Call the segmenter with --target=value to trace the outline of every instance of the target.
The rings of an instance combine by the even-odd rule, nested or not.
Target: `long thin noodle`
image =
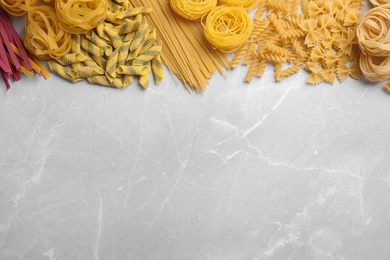
[[[222,66],[230,69],[230,63],[224,54],[211,48],[200,32],[195,28],[191,21],[185,19],[176,14],[171,8],[168,1],[144,0],[133,0],[133,5],[137,7],[148,6],[152,8],[153,12],[148,15],[148,21],[152,28],[157,28],[157,39],[162,40],[164,48],[162,50],[161,57],[163,62],[174,75],[181,80],[189,92],[190,90],[201,92],[205,91],[208,81],[217,70],[222,71]]]

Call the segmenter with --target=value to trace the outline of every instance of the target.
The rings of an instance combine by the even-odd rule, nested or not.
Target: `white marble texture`
[[[243,83],[246,67],[228,73],[228,79],[216,74],[205,93],[190,95],[168,75],[160,86],[153,85],[146,92],[135,85],[122,90],[93,86],[87,83],[70,84],[54,75],[48,81],[35,77],[14,83],[8,92],[2,87],[0,96],[0,259],[101,259],[242,259],[265,260],[283,259],[300,260],[304,259],[389,260],[390,254],[390,96],[382,90],[382,84],[373,85],[350,79],[341,84],[309,86],[304,83],[307,75],[304,71],[278,84],[274,83],[272,68],[268,68],[262,80],[256,79],[249,85]]]

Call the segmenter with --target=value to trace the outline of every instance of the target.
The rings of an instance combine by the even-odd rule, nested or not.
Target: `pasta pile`
[[[200,20],[206,15],[216,6],[217,2],[217,0],[171,0],[170,3],[173,10],[180,16],[189,20],[199,21]]]
[[[357,35],[360,48],[362,52],[360,59],[360,66],[364,75],[369,81],[376,82],[384,81],[390,79],[390,40],[389,36],[390,30],[390,3],[373,8],[363,15],[359,24],[357,31]]]
[[[253,29],[253,25],[251,20],[243,8],[235,6],[222,5],[213,9],[208,15],[204,27],[205,38],[216,48],[223,52],[232,52],[237,50],[244,44],[246,43]]]
[[[46,80],[50,75],[38,61],[26,51],[19,36],[7,15],[1,7],[0,9],[0,74],[5,84],[7,90],[10,89],[9,79],[16,81],[22,79],[21,73],[25,74],[30,77],[37,73],[40,76],[44,76]]]
[[[53,58],[59,58],[65,55],[71,49],[71,35],[61,29],[54,9],[49,6],[38,6],[31,9],[28,13],[25,22],[25,32],[26,34],[23,38],[24,46],[32,53],[42,60],[47,60]]]
[[[220,2],[224,4],[238,6],[242,7],[246,10],[248,11],[252,10],[258,6],[261,1],[257,0],[219,0]]]
[[[310,84],[318,84],[322,82],[334,83],[336,76],[342,82],[349,76],[359,80],[361,73],[359,67],[359,52],[355,47],[357,46],[356,29],[360,16],[359,10],[363,5],[361,0],[315,0],[311,1],[305,0],[294,0],[283,2],[276,0],[261,1],[254,17],[254,27],[248,42],[238,50],[232,61],[232,67],[236,67],[242,59],[242,65],[251,64],[244,81],[250,83],[254,76],[261,78],[268,63],[274,63],[275,77],[276,81],[280,81],[289,76],[298,72],[302,65],[311,74],[306,81]],[[302,12],[298,12],[301,3]],[[265,12],[267,17],[262,18]]]
[[[16,16],[21,16],[27,13],[28,10],[30,10],[30,8],[35,6],[37,2],[37,0],[0,0],[0,7],[10,14]]]
[[[148,6],[152,7],[153,11],[149,16],[149,21],[152,27],[157,29],[157,38],[163,42],[164,47],[161,54],[162,61],[174,75],[182,81],[189,93],[191,88],[191,90],[201,92],[205,91],[209,79],[218,70],[223,74],[223,67],[230,68],[230,62],[223,53],[217,50],[213,49],[202,35],[202,27],[200,23],[194,23],[177,15],[171,8],[168,1],[144,0],[133,0],[133,4],[138,7],[143,6]]]
[[[149,82],[150,72],[153,71],[156,84],[160,83],[164,76],[161,58],[160,55],[162,47],[162,42],[156,40],[156,30],[151,30],[146,19],[143,15],[150,13],[153,9],[145,7],[132,8],[128,2],[123,1],[121,5],[109,0],[107,15],[104,22],[98,25],[95,29],[80,35],[76,34],[72,36],[71,53],[48,63],[51,70],[67,80],[71,82],[76,82],[86,78],[90,83],[119,88],[124,88],[133,82],[135,76],[139,76],[139,82],[142,87],[146,89],[149,87]]]
[[[98,26],[104,19],[106,15],[107,9],[107,0],[55,0],[55,8],[60,24],[61,29],[67,32],[74,34],[81,34],[91,30]]]

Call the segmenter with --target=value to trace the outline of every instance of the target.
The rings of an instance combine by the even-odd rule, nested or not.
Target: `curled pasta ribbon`
[[[206,15],[216,6],[217,2],[217,0],[170,0],[170,4],[173,10],[179,15],[189,20],[198,21],[200,20]]]
[[[229,5],[231,5],[243,7],[244,9],[248,11],[252,10],[260,5],[260,0],[220,0],[220,2]]]
[[[58,16],[58,20],[60,21],[60,26],[63,30],[73,34],[82,34],[87,32],[93,29],[103,22],[107,14],[107,0],[55,0],[55,6],[56,12]]]
[[[360,68],[364,75],[369,81],[376,82],[384,81],[390,79],[390,40],[389,36],[390,30],[389,31],[390,25],[389,21],[390,19],[390,4],[386,4],[372,9],[363,15],[357,29],[357,35],[359,46],[362,51],[360,58]]]
[[[363,53],[376,56],[390,56],[390,37],[388,36],[390,31],[389,29],[390,25],[390,3],[379,7],[373,8],[363,15],[358,26],[357,31],[358,42],[361,49]]]
[[[28,12],[25,22],[25,35],[23,42],[26,48],[40,59],[45,60],[53,58],[56,59],[60,58],[67,54],[71,48],[72,42],[71,34],[66,32],[61,29],[55,12],[53,8],[49,6],[37,6]]]
[[[214,8],[208,15],[204,27],[205,38],[216,48],[225,53],[238,50],[242,45],[246,43],[253,29],[253,25],[251,20],[243,8],[235,6],[229,6],[224,5]]]
[[[385,81],[390,79],[390,73],[389,75],[390,67],[390,56],[388,57],[377,57],[367,54],[362,53],[360,57],[360,67],[366,79],[367,79],[372,82],[378,82]]]
[[[38,0],[0,0],[0,7],[6,11],[8,13],[14,16],[21,16],[27,13],[30,9],[36,5],[37,1]]]
[[[370,0],[371,3],[376,7],[382,5],[384,5],[390,3],[390,1],[388,0]]]

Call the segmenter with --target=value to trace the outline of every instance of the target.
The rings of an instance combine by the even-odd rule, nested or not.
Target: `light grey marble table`
[[[247,259],[266,260],[282,259],[300,260],[305,259],[390,260],[390,96],[382,90],[383,84],[371,85],[350,78],[341,84],[310,86],[304,84],[307,74],[303,71],[278,84],[274,83],[272,68],[267,69],[263,79],[256,79],[249,85],[243,83],[246,67],[228,72],[228,79],[216,73],[204,94],[190,94],[166,72],[167,76],[162,84],[145,91],[134,85],[122,90],[94,86],[87,83],[69,84],[55,75],[46,81],[37,77],[27,78],[13,84],[10,91],[0,90],[0,259],[110,259]]]

